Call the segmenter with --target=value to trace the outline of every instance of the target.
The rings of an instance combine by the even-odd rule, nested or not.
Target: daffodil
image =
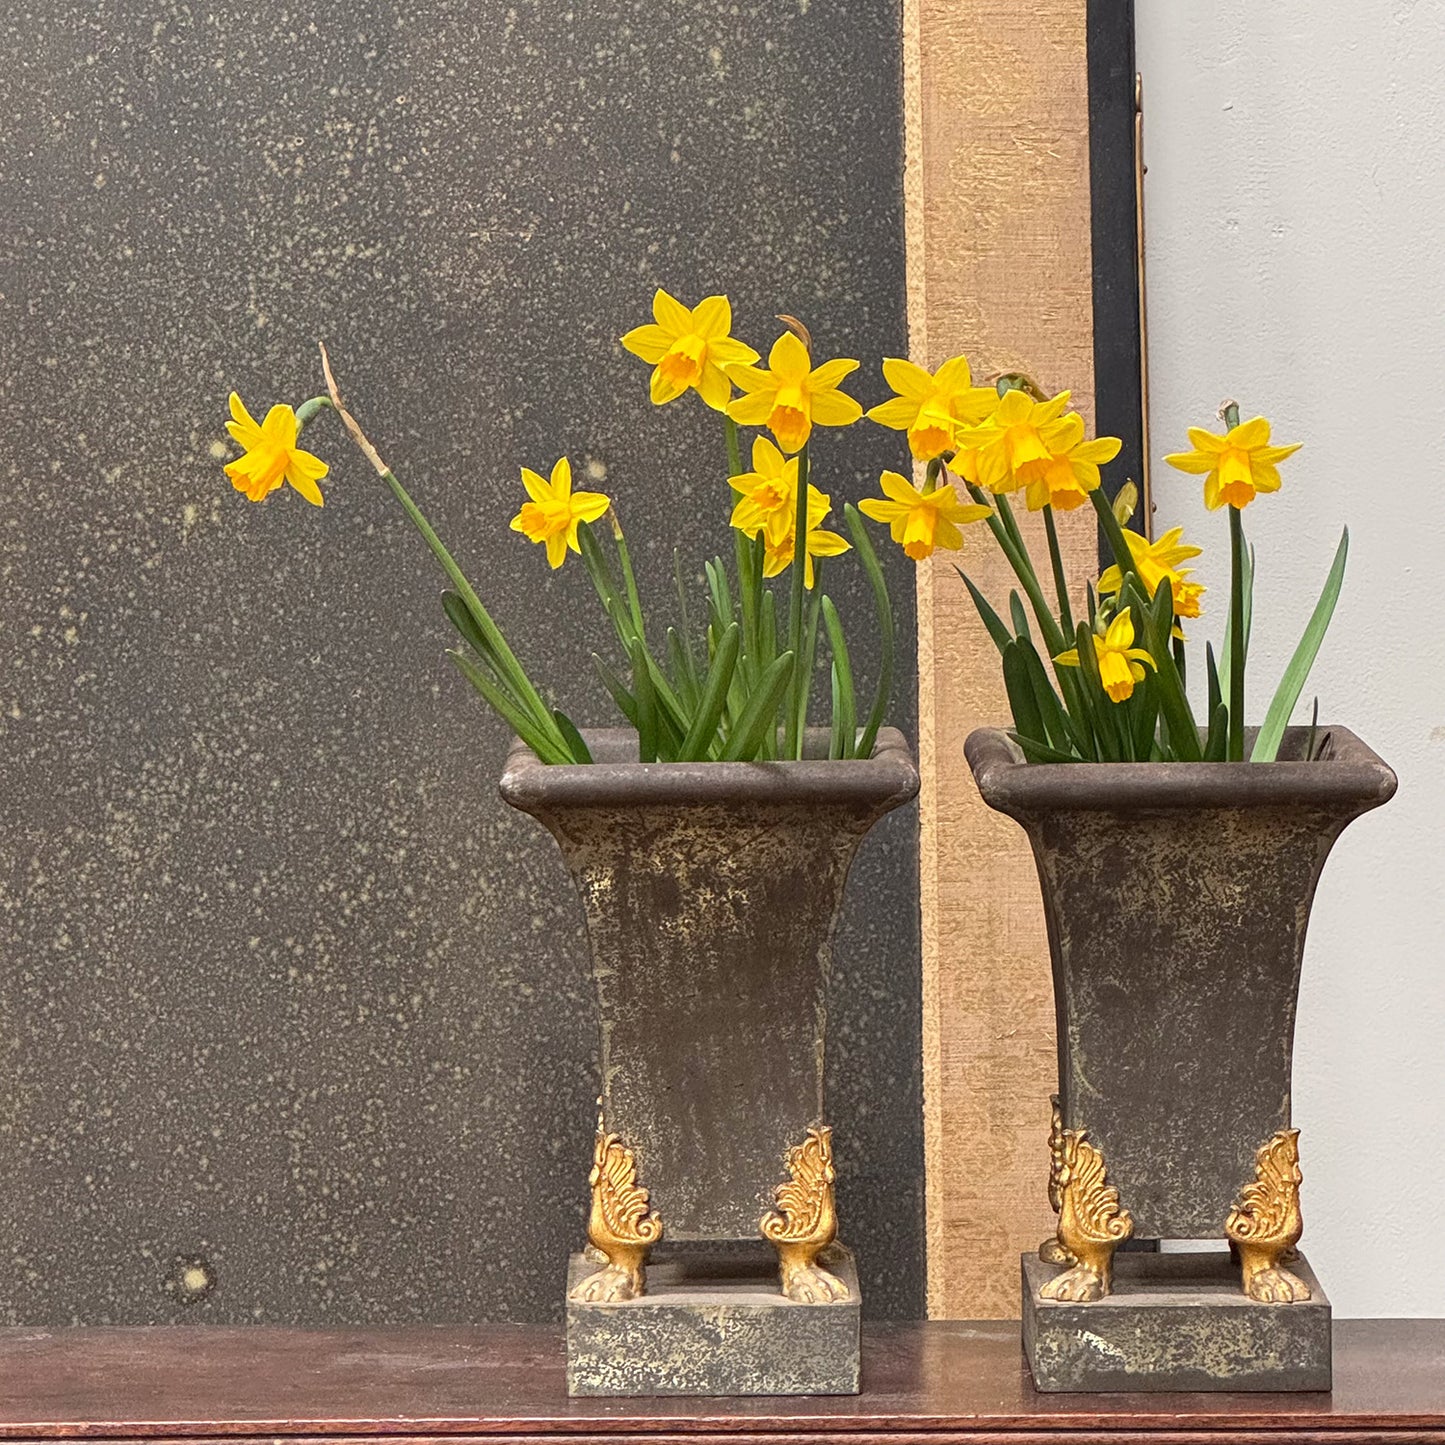
[[[1135,634],[1129,608],[1125,607],[1115,616],[1102,637],[1096,633],[1091,634],[1102,684],[1111,701],[1118,703],[1125,701],[1132,695],[1135,685],[1145,678],[1144,664],[1156,668],[1154,660],[1146,650],[1134,647]],[[1056,657],[1055,661],[1062,666],[1081,666],[1079,654],[1076,647]]]
[[[511,521],[511,529],[521,533],[535,543],[545,544],[548,562],[554,570],[562,566],[567,550],[579,553],[578,527],[580,523],[596,521],[607,512],[611,501],[606,495],[594,492],[573,492],[570,464],[566,457],[558,460],[552,469],[550,481],[528,468],[521,468],[522,481],[530,498]]]
[[[229,434],[244,450],[244,454],[223,468],[235,487],[254,502],[262,501],[269,493],[287,482],[314,506],[323,506],[323,498],[317,483],[328,474],[328,465],[312,454],[297,447],[298,425],[295,412],[289,405],[278,404],[271,407],[262,423],[256,424],[236,392],[231,392],[229,399],[232,420],[226,424]]]
[[[850,549],[850,544],[837,533],[824,529],[820,525],[831,509],[831,498],[810,484],[809,488],[805,556],[805,587],[811,591],[815,581],[814,558],[840,555]],[[776,576],[793,563],[795,556],[796,527],[794,523],[775,542],[764,533],[765,541],[763,575],[769,578]]]
[[[763,531],[767,541],[775,545],[788,535],[796,523],[795,513],[798,464],[797,458],[786,458],[767,437],[759,436],[754,441],[752,452],[753,471],[729,478],[731,487],[740,494],[730,518],[731,525],[751,537]],[[810,486],[810,513],[816,496],[820,498],[825,495]]]
[[[958,550],[964,545],[960,526],[986,518],[992,511],[986,504],[960,504],[952,484],[921,493],[900,473],[885,471],[879,480],[885,498],[867,498],[859,503],[860,510],[872,519],[889,525],[892,540],[902,546],[906,555],[915,560],[924,560],[937,549]]]
[[[944,362],[934,374],[907,360],[892,358],[883,361],[884,377],[897,395],[867,411],[869,418],[891,429],[906,431],[910,450],[916,459],[927,461],[955,448],[958,427],[981,424],[1000,403],[994,387],[974,387],[968,361],[960,355]]]
[[[689,389],[696,390],[708,407],[724,412],[733,392],[724,368],[734,364],[756,362],[759,353],[730,336],[731,314],[729,298],[719,295],[707,297],[691,310],[660,288],[653,299],[654,323],[636,327],[621,338],[623,347],[653,367],[650,395],[654,404],[661,405],[675,399]]]
[[[960,434],[961,457],[955,457],[954,466],[970,481],[1001,494],[1043,479],[1052,464],[1056,452],[1065,448],[1075,424],[1064,414],[1071,396],[1067,390],[1044,402],[1035,401],[1029,393],[1013,388],[1003,395],[995,412],[981,426]]]
[[[727,405],[727,414],[741,425],[766,425],[784,452],[795,453],[805,446],[813,426],[847,426],[862,416],[861,404],[837,389],[842,380],[858,367],[858,361],[837,358],[812,368],[808,349],[795,333],[786,332],[772,345],[766,370],[749,364],[732,365],[727,373],[745,394]]]
[[[1241,510],[1261,492],[1274,492],[1281,486],[1277,464],[1297,451],[1300,445],[1270,446],[1270,422],[1261,416],[1232,427],[1223,437],[1199,428],[1189,428],[1188,436],[1194,450],[1165,456],[1169,464],[1186,473],[1206,476],[1204,498],[1207,507],[1214,511],[1226,504]]]
[[[1107,437],[1085,440],[1084,420],[1076,413],[1069,413],[1060,420],[1068,429],[1051,441],[1050,457],[1027,485],[1026,503],[1029,510],[1037,511],[1048,505],[1059,511],[1071,510],[1083,504],[1088,494],[1100,485],[1100,464],[1113,460],[1121,449],[1122,443],[1118,438]]]
[[[1182,543],[1182,527],[1174,527],[1152,543],[1137,532],[1125,529],[1124,534],[1136,570],[1149,596],[1153,596],[1161,582],[1167,579],[1175,590],[1177,603],[1179,578],[1188,574],[1187,569],[1181,573],[1180,564],[1202,554],[1199,547]],[[1100,576],[1096,589],[1103,595],[1117,593],[1122,585],[1122,571],[1118,565],[1112,565]]]
[[[1166,580],[1170,583],[1174,617],[1179,618],[1198,618],[1201,614],[1201,597],[1206,588],[1201,584],[1188,580],[1192,575],[1192,569],[1180,567],[1181,563],[1200,555],[1201,548],[1181,542],[1182,527],[1175,527],[1151,543],[1137,532],[1127,529],[1123,531],[1139,578],[1151,599],[1161,583]],[[1122,569],[1116,564],[1105,570],[1096,584],[1099,595],[1117,594],[1123,584]],[[1176,626],[1172,634],[1184,641],[1183,629]]]

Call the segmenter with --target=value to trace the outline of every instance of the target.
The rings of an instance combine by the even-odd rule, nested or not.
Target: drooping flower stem
[[[795,659],[791,704],[787,710],[785,738],[787,756],[792,759],[801,759],[803,742],[798,718],[805,713],[807,694],[811,680],[810,669],[804,665],[804,605],[807,563],[809,458],[806,442],[798,453],[794,540],[789,616],[788,649]]]
[[[354,443],[389,487],[447,575],[475,625],[487,658],[505,692],[510,694],[547,747],[552,761],[570,761],[573,753],[552,712],[543,701],[500,630],[464,574],[420,510],[342,403],[324,345],[320,349],[330,404],[339,415]],[[321,398],[316,398],[317,406],[306,414],[310,415],[321,409]],[[301,410],[305,412],[312,405],[308,401]]]

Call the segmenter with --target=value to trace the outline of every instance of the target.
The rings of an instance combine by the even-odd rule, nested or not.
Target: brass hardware
[[[662,1219],[649,1209],[649,1192],[637,1184],[637,1171],[633,1152],[621,1144],[619,1135],[602,1132],[600,1119],[593,1164],[590,1174],[591,1204],[587,1229],[589,1259],[601,1262],[602,1267],[579,1283],[570,1294],[575,1301],[617,1303],[645,1293],[644,1267],[648,1250],[663,1237]]]
[[[1312,1294],[1302,1280],[1281,1265],[1296,1256],[1294,1249],[1301,1236],[1303,1225],[1299,1201],[1300,1171],[1297,1128],[1278,1131],[1256,1153],[1256,1179],[1241,1188],[1239,1199],[1226,1220],[1226,1233],[1237,1250],[1242,1270],[1243,1292],[1259,1303],[1291,1303],[1308,1301]]]
[[[1050,1166],[1047,1190],[1050,1207],[1057,1216],[1061,1211],[1060,1178],[1064,1164],[1064,1134],[1060,1095],[1051,1095],[1051,1120],[1049,1144]],[[1074,1265],[1077,1261],[1058,1238],[1057,1226],[1055,1233],[1040,1244],[1038,1255],[1043,1262],[1055,1265]]]
[[[837,1223],[834,1195],[835,1172],[831,1153],[831,1128],[822,1126],[809,1129],[806,1141],[788,1150],[786,1166],[791,1179],[775,1189],[776,1208],[761,1219],[760,1233],[778,1249],[783,1294],[797,1303],[824,1303],[846,1299],[850,1292],[840,1279],[817,1264],[818,1256],[836,1239]]]
[[[1086,1130],[1062,1130],[1062,1162],[1058,1174],[1060,1209],[1058,1236],[1060,1247],[1074,1257],[1074,1265],[1039,1288],[1041,1296],[1050,1300],[1080,1302],[1097,1301],[1112,1292],[1112,1258],[1119,1244],[1133,1233],[1133,1217],[1121,1206],[1117,1189],[1108,1184],[1103,1155],[1088,1140]]]

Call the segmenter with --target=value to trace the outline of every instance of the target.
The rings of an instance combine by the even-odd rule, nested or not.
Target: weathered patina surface
[[[627,1302],[600,1304],[569,1300],[567,1316],[567,1392],[573,1396],[736,1396],[857,1394],[860,1386],[860,1303],[856,1270],[848,1251],[835,1248],[827,1257],[828,1266],[849,1289],[847,1299],[799,1305],[777,1293],[775,1261],[762,1249],[742,1256],[676,1255],[651,1266],[649,1294]],[[593,1266],[580,1253],[572,1257],[568,1286],[576,1286]]]
[[[1039,1291],[1058,1271],[1032,1255],[1023,1256],[1024,1346],[1037,1389],[1048,1392],[1175,1391],[1317,1391],[1331,1388],[1331,1306],[1303,1257],[1291,1266],[1311,1288],[1310,1302],[1289,1307],[1251,1302],[1238,1289],[1238,1273],[1225,1250],[1207,1254],[1122,1252],[1115,1257],[1115,1292],[1094,1303],[1063,1303],[1047,1300]]]
[[[1290,729],[1278,763],[1027,765],[1004,733],[985,729],[970,736],[967,753],[984,800],[1025,825],[1033,846],[1045,904],[1054,978],[1063,1126],[1089,1134],[1140,1238],[1221,1238],[1240,1189],[1254,1179],[1258,1149],[1291,1122],[1291,1056],[1302,951],[1313,894],[1331,845],[1350,821],[1393,796],[1395,775],[1364,743],[1342,728],[1330,728],[1326,758],[1301,762],[1305,729]]]
[[[638,764],[635,736],[624,729],[586,733],[596,764],[546,767],[519,743],[500,781],[504,799],[539,818],[556,837],[584,902],[598,993],[602,1128],[634,1152],[638,1177],[670,1240],[755,1238],[786,1172],[788,1152],[825,1121],[823,1070],[831,941],[853,852],[872,823],[916,794],[918,776],[901,734],[884,729],[872,760],[777,763]]]

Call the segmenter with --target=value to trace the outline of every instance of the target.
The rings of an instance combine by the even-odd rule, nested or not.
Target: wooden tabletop
[[[188,1327],[0,1330],[0,1439],[176,1439],[266,1437],[427,1441],[466,1436],[512,1439],[648,1436],[654,1442],[704,1435],[732,1437],[749,1445],[777,1445],[780,1436],[846,1432],[856,1445],[938,1445],[1154,1442],[1329,1441],[1339,1445],[1378,1440],[1445,1443],[1445,1321],[1337,1322],[1334,1394],[1073,1396],[1036,1394],[1021,1359],[1017,1325],[1000,1323],[874,1326],[865,1330],[862,1396],[806,1399],[567,1400],[560,1331],[528,1326],[326,1330]]]

